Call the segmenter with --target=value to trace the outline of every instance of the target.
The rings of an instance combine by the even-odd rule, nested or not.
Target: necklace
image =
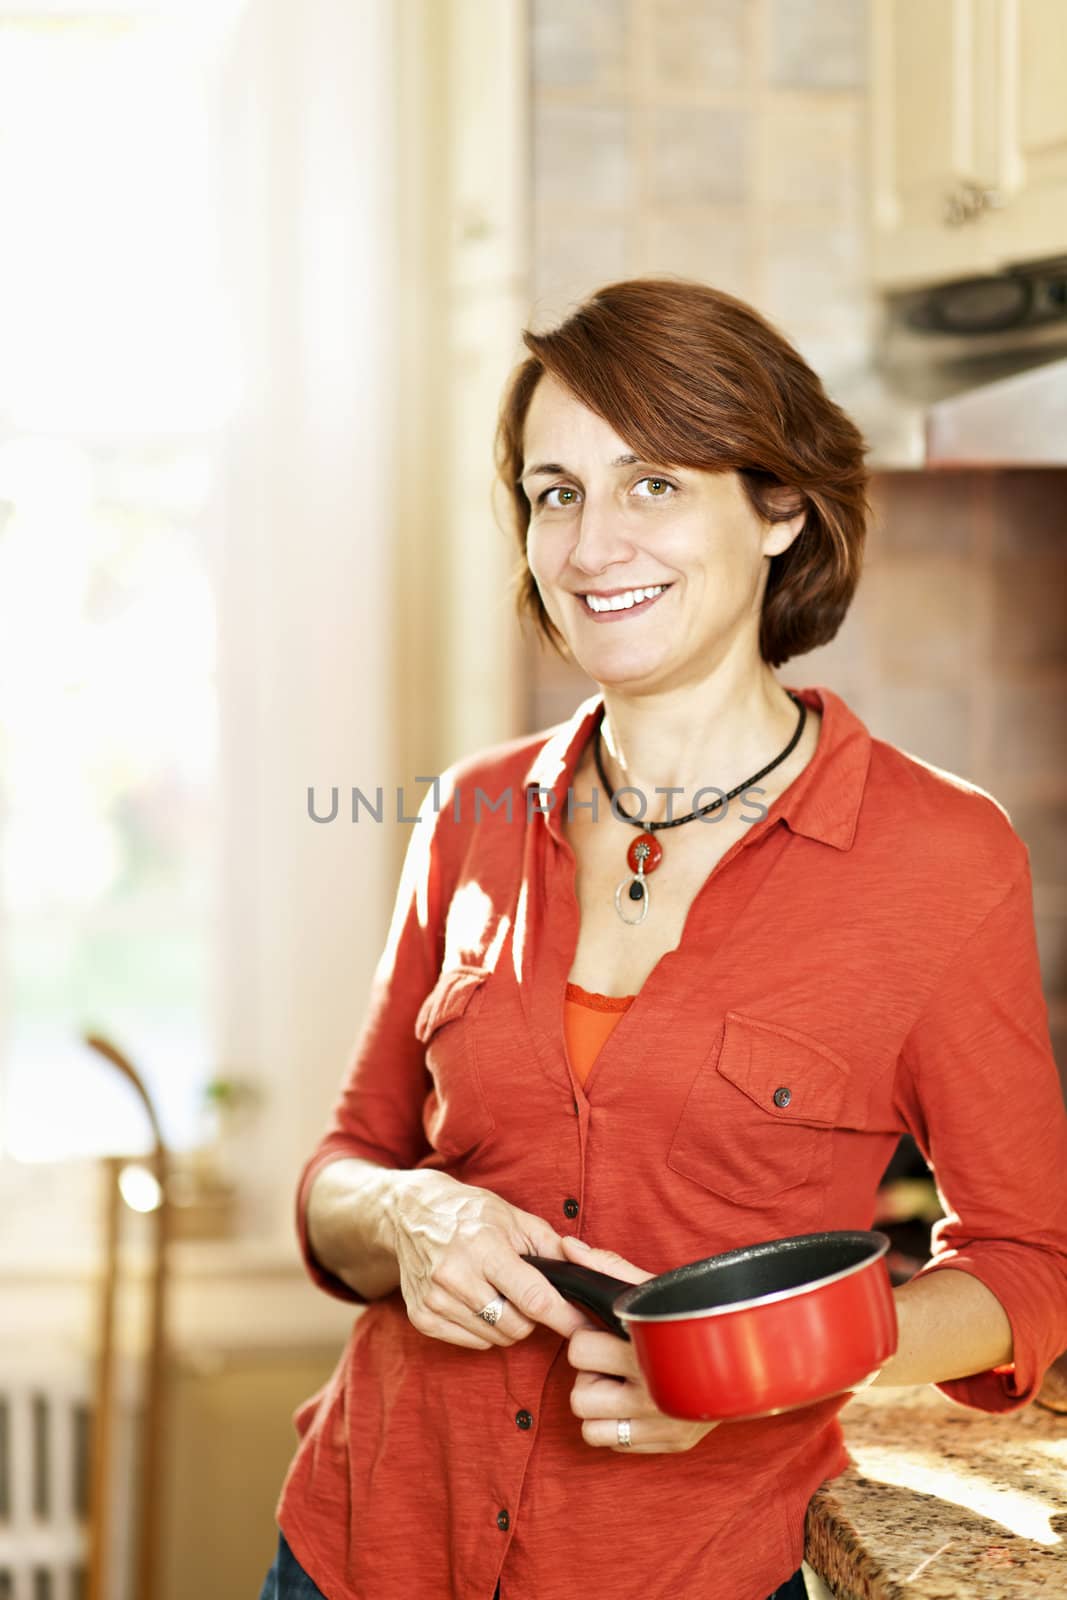
[[[777,757],[728,793],[683,817],[647,823],[628,814],[616,801],[616,796],[605,773],[601,750],[602,715],[595,732],[594,753],[598,775],[609,796],[609,802],[616,816],[642,831],[628,847],[626,858],[631,873],[617,885],[614,893],[616,912],[627,925],[637,925],[646,918],[650,904],[650,886],[646,878],[662,863],[663,850],[655,835],[658,831],[683,825],[709,813],[723,805],[778,766],[795,748],[802,734],[806,720],[806,708],[802,700],[790,690],[788,696],[799,709],[797,726],[789,742]],[[623,908],[623,890],[631,902],[640,903],[640,912],[635,916],[627,916]]]

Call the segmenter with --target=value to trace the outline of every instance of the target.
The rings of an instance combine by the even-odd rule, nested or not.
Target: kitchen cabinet
[[[1067,5],[1053,0],[873,0],[871,35],[871,235],[873,278],[880,287],[900,289],[994,271],[1016,263],[1067,252]]]
[[[988,218],[997,254],[1006,262],[1067,252],[1067,9],[1062,0],[1001,0],[1000,145],[995,180],[1004,197],[1004,206]]]

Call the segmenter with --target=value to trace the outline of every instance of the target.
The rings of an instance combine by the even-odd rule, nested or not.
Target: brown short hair
[[[521,559],[515,582],[516,605],[562,655],[568,654],[542,603],[524,554],[531,507],[519,480],[523,467],[523,431],[531,398],[541,376],[548,372],[608,423],[641,457],[677,467],[737,472],[757,513],[767,521],[782,520],[806,506],[806,523],[787,550],[772,558],[760,623],[760,655],[773,667],[833,639],[846,613],[860,575],[868,511],[864,440],[854,424],[826,393],[819,379],[786,339],[745,302],[701,283],[684,279],[636,278],[598,289],[553,331],[522,333],[529,355],[512,374],[501,407],[496,440],[497,469],[511,503]]]

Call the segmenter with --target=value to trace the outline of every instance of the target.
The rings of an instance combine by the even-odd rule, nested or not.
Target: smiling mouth
[[[631,589],[609,597],[586,594],[579,596],[583,609],[597,618],[619,616],[647,609],[673,585],[667,584]]]

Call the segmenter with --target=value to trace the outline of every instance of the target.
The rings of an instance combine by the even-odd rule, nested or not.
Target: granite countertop
[[[815,1493],[808,1512],[806,1560],[838,1600],[1044,1600],[1067,1596],[1067,1415],[1050,1408],[1064,1399],[1051,1380],[1038,1402],[1014,1413],[993,1415],[961,1407],[930,1386],[914,1389],[871,1388],[857,1394],[841,1415],[846,1441],[855,1464]]]

